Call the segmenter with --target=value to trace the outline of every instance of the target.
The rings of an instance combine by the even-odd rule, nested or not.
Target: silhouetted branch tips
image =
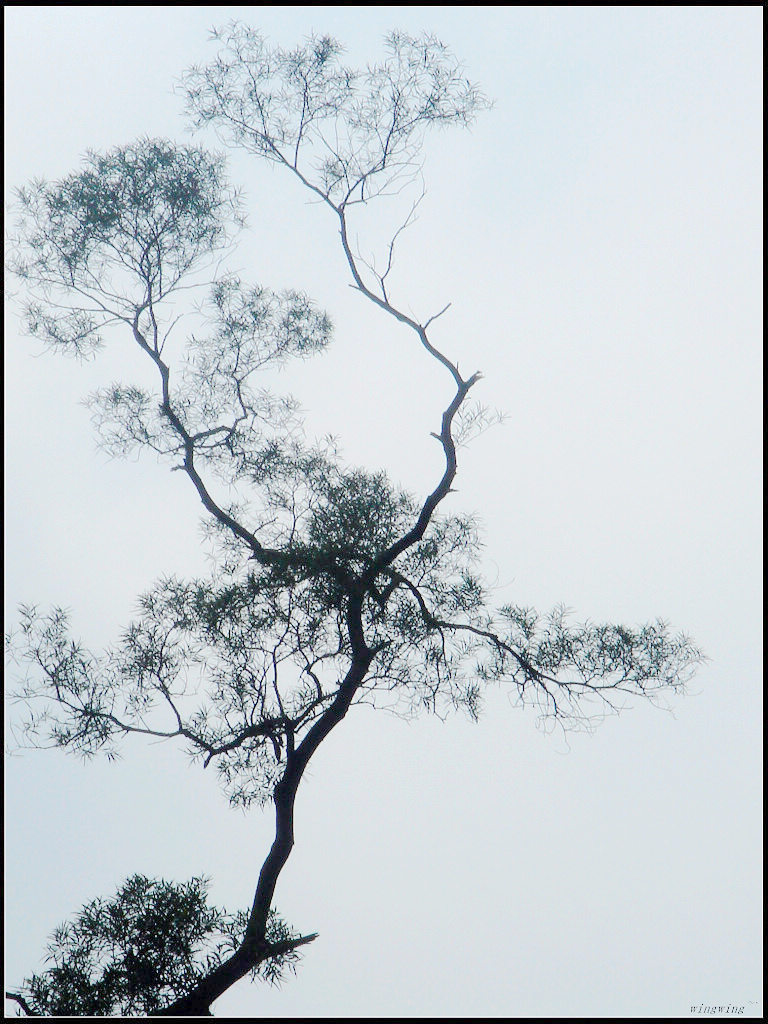
[[[423,326],[424,330],[425,330],[434,322],[444,314],[450,307],[452,303],[447,303],[438,313],[429,318]]]
[[[319,933],[311,933],[311,934],[293,939],[284,940],[277,943],[270,943],[270,955],[276,955],[288,952],[299,947],[310,943],[314,941],[319,937]]]

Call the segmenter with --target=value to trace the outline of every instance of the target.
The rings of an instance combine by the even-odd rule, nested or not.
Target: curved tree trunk
[[[261,869],[247,928],[241,945],[231,956],[202,979],[191,992],[153,1015],[180,1016],[212,1016],[210,1009],[213,1002],[260,963],[273,956],[313,941],[316,933],[273,945],[266,938],[267,921],[279,876],[289,857],[294,844],[294,807],[297,790],[307,764],[319,745],[344,718],[359,687],[365,678],[374,654],[364,643],[360,626],[360,600],[355,597],[349,619],[357,620],[357,628],[350,631],[357,652],[335,698],[295,750],[288,753],[285,773],[275,787],[274,796],[276,816],[275,837]]]

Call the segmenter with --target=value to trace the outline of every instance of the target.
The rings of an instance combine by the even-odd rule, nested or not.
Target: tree
[[[84,169],[54,184],[38,180],[21,190],[10,265],[29,292],[24,316],[30,333],[52,348],[84,357],[124,337],[154,376],[154,391],[137,383],[108,385],[89,398],[102,444],[117,456],[149,449],[186,476],[203,507],[219,563],[209,579],[162,578],[140,599],[140,612],[113,647],[97,655],[70,637],[66,612],[23,608],[12,650],[27,671],[20,686],[28,742],[115,757],[121,740],[132,734],[180,740],[204,768],[213,764],[233,805],[275,804],[275,838],[260,871],[251,908],[240,917],[206,907],[202,880],[180,887],[134,876],[111,903],[95,901],[54,937],[51,953],[56,965],[14,996],[31,1011],[205,1015],[218,996],[251,971],[275,977],[315,935],[298,935],[280,920],[273,904],[277,882],[292,849],[295,796],[311,756],[356,703],[441,713],[458,707],[477,717],[485,685],[506,681],[546,718],[567,728],[588,727],[596,710],[615,711],[626,695],[656,697],[683,689],[701,654],[659,621],[643,626],[573,624],[562,608],[546,615],[512,604],[493,610],[481,572],[478,530],[472,518],[443,511],[458,472],[458,449],[494,417],[469,399],[481,373],[464,374],[434,333],[448,307],[420,320],[397,304],[389,286],[396,246],[419,201],[389,235],[381,270],[363,260],[352,240],[354,219],[368,204],[419,185],[421,147],[428,129],[469,124],[488,104],[446,48],[433,38],[391,34],[384,61],[360,73],[345,67],[336,41],[315,36],[292,52],[270,48],[258,33],[235,23],[217,34],[222,49],[213,64],[188,71],[184,84],[191,121],[283,171],[324,208],[336,229],[353,288],[431,359],[450,387],[435,434],[442,468],[417,497],[402,490],[385,473],[346,465],[334,441],[308,439],[296,402],[271,387],[271,370],[323,352],[333,337],[331,319],[300,291],[277,293],[217,270],[241,221],[241,199],[227,182],[223,161],[200,148],[151,139],[86,157]],[[183,301],[189,289],[208,290],[194,310]],[[181,339],[180,314],[194,319]]]

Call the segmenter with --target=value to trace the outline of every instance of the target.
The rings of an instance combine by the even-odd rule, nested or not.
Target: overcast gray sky
[[[440,340],[465,371],[483,370],[483,400],[508,412],[508,420],[465,452],[453,509],[478,509],[484,521],[487,569],[501,603],[570,606],[578,617],[635,623],[661,616],[694,637],[711,659],[670,714],[640,704],[601,724],[593,735],[548,734],[500,688],[490,692],[482,721],[404,721],[358,708],[323,746],[299,794],[295,851],[279,885],[277,905],[298,930],[320,932],[295,976],[278,991],[242,983],[215,1004],[216,1015],[271,1017],[686,1017],[699,1005],[737,1005],[747,1017],[762,1015],[761,772],[762,561],[761,482],[761,7],[6,6],[6,184],[61,176],[76,168],[83,153],[150,135],[186,138],[175,79],[188,65],[213,56],[208,28],[239,17],[286,46],[314,30],[338,36],[358,64],[380,57],[382,35],[393,28],[433,32],[453,48],[495,104],[470,133],[445,133],[429,146],[420,218],[404,237],[392,288],[420,318],[453,303],[440,325]],[[19,601],[69,605],[76,631],[96,648],[119,635],[140,592],[165,571],[190,576],[205,568],[197,507],[183,480],[150,460],[114,462],[97,449],[82,396],[129,369],[119,345],[86,367],[40,354],[11,313],[6,320],[6,600],[9,625]],[[271,813],[231,811],[215,782],[172,747],[135,744],[119,764],[81,763],[55,752],[18,753],[6,761],[6,986],[39,968],[46,936],[67,916],[135,871],[180,880],[211,875],[213,901],[233,909],[248,905],[270,836]],[[446,381],[348,288],[333,224],[288,183],[246,156],[232,156],[231,177],[244,188],[252,230],[235,257],[244,274],[267,285],[305,289],[332,314],[338,332],[334,350],[295,375],[312,431],[338,434],[350,462],[379,467],[419,494],[430,488],[440,467],[432,431],[446,397]]]

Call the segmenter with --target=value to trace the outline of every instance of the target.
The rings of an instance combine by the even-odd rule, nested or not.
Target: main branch
[[[159,1015],[177,1016],[208,1015],[213,1002],[260,963],[276,954],[277,948],[266,939],[268,918],[278,879],[294,847],[294,809],[297,790],[307,765],[322,742],[345,717],[359,688],[366,678],[374,653],[365,642],[362,620],[362,596],[360,592],[349,595],[347,623],[352,651],[352,661],[334,699],[308,731],[297,748],[288,747],[284,774],[274,788],[275,822],[275,837],[261,869],[244,937],[234,954],[205,977],[185,996],[166,1007]],[[290,948],[312,941],[315,937],[314,933],[286,945]]]

